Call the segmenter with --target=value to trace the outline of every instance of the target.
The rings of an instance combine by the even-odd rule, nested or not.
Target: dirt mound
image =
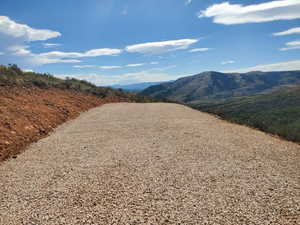
[[[127,101],[126,99],[116,98],[106,98],[102,99],[97,97],[74,91],[51,88],[52,89],[42,89],[35,87],[0,87],[0,162],[12,156],[14,156],[25,148],[29,144],[38,140],[46,135],[56,127],[66,121],[75,118],[82,112],[94,107],[110,102],[122,102]]]

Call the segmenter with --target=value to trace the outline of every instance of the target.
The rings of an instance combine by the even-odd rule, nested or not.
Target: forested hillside
[[[241,124],[251,126],[270,133],[281,136],[289,140],[300,142],[300,86],[293,86],[289,87],[284,87],[272,93],[249,97],[235,98],[223,102],[215,103],[206,103],[190,104],[190,106],[200,110],[215,114],[227,120]]]

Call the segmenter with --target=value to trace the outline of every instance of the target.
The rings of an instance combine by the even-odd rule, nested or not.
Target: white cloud
[[[287,71],[296,70],[300,70],[300,60],[295,60],[291,61],[288,61],[271,64],[259,65],[242,69],[233,70],[229,71],[223,71],[226,72],[241,72],[239,73],[254,71]]]
[[[125,66],[127,67],[137,67],[145,65],[144,63],[139,63],[137,64],[129,64]]]
[[[281,51],[286,51],[291,50],[300,49],[300,45],[298,46],[286,47],[278,49]]]
[[[0,16],[0,32],[1,36],[0,43],[1,50],[6,48],[8,55],[19,57],[14,59],[14,60],[26,65],[29,64],[36,65],[40,65],[54,63],[77,63],[81,61],[75,58],[77,58],[116,55],[120,54],[123,50],[119,49],[104,48],[98,49],[92,49],[88,51],[84,52],[71,52],[53,51],[41,53],[32,53],[29,48],[28,42],[35,41],[39,41],[46,40],[57,37],[61,35],[59,32],[50,30],[40,29],[35,29],[28,26],[28,25],[16,23],[16,22],[5,16]],[[60,44],[54,43],[43,43],[42,45],[47,48],[60,46]],[[9,36],[8,40],[5,36]]]
[[[278,50],[283,51],[292,50],[296,49],[300,49],[300,40],[298,40],[296,41],[288,42],[286,43],[287,47],[281,48]]]
[[[185,4],[188,5],[192,3],[192,0],[185,0]]]
[[[119,49],[114,49],[104,48],[102,49],[93,49],[82,53],[78,52],[69,52],[53,51],[39,54],[42,56],[48,57],[51,58],[75,58],[88,57],[92,57],[108,55],[117,55],[121,53],[123,51]]]
[[[93,65],[75,65],[72,67],[77,68],[94,68],[97,66]]]
[[[160,63],[158,62],[151,62],[149,63],[141,63],[133,64],[129,64],[122,66],[106,66],[90,65],[75,65],[72,67],[77,68],[92,68],[109,69],[117,69],[125,67],[138,67],[146,65],[156,65]]]
[[[287,45],[291,46],[300,45],[300,40],[296,40],[298,41],[294,41],[286,43]]]
[[[138,72],[121,74],[117,75],[95,74],[96,73],[88,74],[71,74],[55,75],[58,77],[62,78],[71,77],[75,78],[89,81],[97,85],[104,86],[108,86],[118,84],[128,84],[146,82],[167,81],[174,80],[179,78],[183,76],[182,75],[178,75],[158,72],[151,71],[149,70],[145,70],[147,71],[142,71]]]
[[[29,46],[25,45],[14,45],[7,48],[7,49],[10,53],[11,54],[16,56],[23,57],[25,62],[34,65],[39,65],[57,63],[76,63],[81,62],[80,60],[72,59],[54,58],[50,58],[42,54],[37,54],[33,53],[29,50]]]
[[[173,40],[158,42],[154,42],[142,43],[134,45],[127,46],[126,49],[127,52],[135,53],[148,54],[158,54],[179,50],[186,49],[191,45],[199,41],[196,39],[181,39],[179,40]]]
[[[14,46],[10,46],[6,49],[11,52],[15,55],[18,56],[23,56],[32,54],[31,53],[29,49],[28,51],[29,46],[25,45],[12,45]]]
[[[210,50],[210,48],[196,48],[189,50],[189,52],[202,52]]]
[[[4,55],[4,52],[0,52],[0,55]]]
[[[0,16],[0,33],[2,33],[6,35],[11,36],[15,38],[19,38],[25,41],[32,41],[47,40],[53,38],[55,38],[61,36],[61,33],[54,31],[46,29],[38,29],[32,28],[29,26],[25,24],[21,24],[17,23],[9,18],[9,17],[4,16]]]
[[[233,60],[229,60],[221,62],[222,65],[231,64],[232,64],[236,62]]]
[[[117,69],[122,67],[120,66],[100,66],[97,68],[104,69]]]
[[[49,48],[61,46],[61,44],[55,43],[45,43],[41,44],[46,48]]]
[[[76,65],[72,67],[77,68],[92,68],[107,69],[105,70],[110,69],[114,69],[123,68],[120,66],[105,66],[89,65]]]
[[[300,0],[277,0],[263,3],[244,6],[239,4],[230,4],[229,2],[225,2],[213,5],[209,7],[205,10],[199,13],[199,18],[204,17],[213,17],[213,22],[227,25],[236,24],[253,23],[266,22],[280,20],[287,20],[296,19],[300,18]]]
[[[78,52],[66,52],[54,51],[36,54],[31,52],[29,49],[29,46],[25,45],[14,45],[7,48],[7,49],[11,55],[22,57],[24,61],[33,65],[39,65],[57,63],[75,63],[82,62],[76,58],[88,57],[92,57],[108,55],[116,55],[122,52],[122,50],[116,49],[93,49],[82,53]],[[102,67],[102,69],[108,69],[108,67]],[[116,68],[115,65],[114,68]]]
[[[61,36],[60,32],[44,29],[36,29],[29,26],[25,24],[20,24],[12,20],[8,17],[4,16],[0,16],[0,46],[1,50],[5,49],[8,56],[14,56],[13,60],[21,64],[28,65],[26,64],[37,65],[62,62],[63,63],[70,63],[81,62],[78,60],[58,58],[50,58],[46,56],[39,54],[32,53],[29,48],[28,42],[37,41],[42,41]],[[43,45],[46,46],[47,44]]]
[[[56,63],[78,63],[82,61],[75,59],[61,59],[55,58],[53,59],[45,57],[42,57],[38,55],[34,54],[31,54],[32,57],[27,60],[30,64],[37,65],[51,64]]]
[[[287,35],[300,33],[300,27],[294,27],[296,28],[292,28],[285,31],[274,33],[273,34],[274,36],[278,36]]]

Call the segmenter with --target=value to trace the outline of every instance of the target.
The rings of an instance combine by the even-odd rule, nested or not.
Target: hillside
[[[56,88],[66,90],[71,90],[102,98],[109,97],[127,98],[128,99],[135,102],[151,102],[156,101],[152,98],[146,97],[141,95],[127,92],[120,89],[116,89],[105,87],[100,87],[93,84],[84,80],[79,80],[72,78],[67,78],[66,80],[57,78],[55,76],[48,74],[43,74],[31,72],[24,72],[15,65],[5,66],[0,65],[0,86],[17,86],[36,87],[44,89],[52,88]]]
[[[257,128],[270,133],[281,136],[289,140],[300,142],[300,86],[295,87],[285,87],[272,93],[255,96],[230,99],[224,102],[214,103],[199,103],[190,104],[190,106],[203,111],[215,114],[227,120]]]
[[[205,72],[192,76],[181,78],[173,82],[165,83],[159,85],[151,86],[140,93],[144,95],[159,98],[166,98],[175,101],[186,103],[190,103],[194,101],[201,101],[199,102],[212,101],[226,99],[233,97],[240,97],[272,92],[280,86],[285,85],[300,83],[300,71],[267,72],[261,72],[238,73]]]
[[[62,80],[48,74],[41,74],[21,71],[15,64],[10,66],[0,66],[0,161],[15,155],[21,151],[29,144],[45,136],[61,123],[76,117],[82,112],[94,107],[110,102],[149,102],[154,101],[150,98],[134,94],[109,88],[98,87],[88,82],[72,79]]]

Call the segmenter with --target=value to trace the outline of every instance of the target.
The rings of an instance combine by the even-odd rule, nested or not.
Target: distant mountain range
[[[142,82],[144,83],[139,83],[124,85],[114,85],[110,86],[111,88],[120,89],[118,88],[128,91],[139,92],[151,86],[160,84],[163,82]]]
[[[205,72],[192,76],[184,77],[172,82],[163,83],[158,85],[151,86],[142,91],[140,94],[157,98],[163,98],[184,103],[210,102],[228,99],[234,97],[250,96],[260,94],[270,93],[285,85],[292,85],[300,83],[300,71],[265,72],[256,71],[245,73],[223,73],[211,71],[209,72]]]

